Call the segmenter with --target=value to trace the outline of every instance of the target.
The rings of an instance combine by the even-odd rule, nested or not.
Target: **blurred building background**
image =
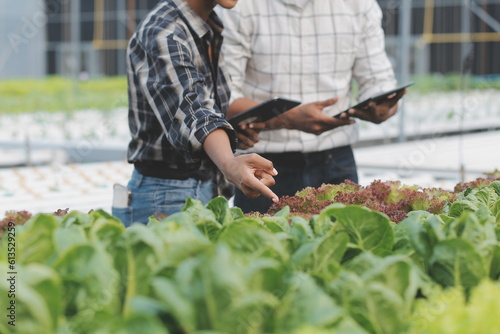
[[[6,88],[0,99],[4,112],[0,112],[0,215],[6,210],[26,209],[33,213],[68,208],[85,211],[98,208],[110,209],[113,183],[127,183],[132,167],[124,161],[129,135],[127,116],[125,78],[126,46],[138,23],[159,0],[0,0],[0,79]],[[500,131],[500,0],[378,0],[384,14],[383,25],[386,35],[386,47],[401,84],[414,79],[418,84],[402,102],[398,115],[379,125],[360,121],[360,140],[354,148],[360,176],[360,184],[367,185],[374,179],[400,180],[405,184],[451,188],[459,181],[470,180],[500,169],[500,156],[496,154]],[[82,89],[87,84],[93,87],[100,81],[116,81],[123,85],[118,94],[96,97]],[[22,99],[33,100],[27,109],[18,113],[9,110]],[[59,110],[47,110],[46,94],[57,100]],[[34,85],[41,83],[46,89],[30,94]],[[83,109],[76,102],[98,102],[98,108],[85,103]],[[57,85],[67,85],[71,88],[65,91]],[[105,77],[110,80],[86,80]]]
[[[39,78],[45,76],[47,72],[46,65],[47,42],[46,33],[46,21],[44,2],[41,0],[28,0],[24,1],[6,0],[0,0],[0,46],[0,79],[23,77],[32,77]],[[36,25],[32,22],[34,16],[37,21]],[[40,12],[42,17],[41,22],[38,22],[39,18]]]
[[[0,54],[0,79],[28,77],[41,77],[47,75],[68,75],[83,74],[92,77],[125,74],[125,51],[128,39],[135,29],[136,24],[159,0],[90,0],[86,1],[74,0],[0,0],[0,43],[11,47],[4,47]]]
[[[471,74],[480,75],[500,74],[500,9],[500,0],[377,0],[384,11],[384,27],[387,37],[387,47],[390,54],[397,57],[401,44],[406,44],[402,40],[404,33],[405,26],[408,26],[410,51],[410,72],[416,74],[439,73],[445,74],[452,72],[458,73],[462,71],[462,61],[468,57]],[[405,6],[411,7],[410,13],[403,13]]]
[[[54,74],[69,75],[108,76],[125,74],[125,49],[129,38],[139,20],[156,4],[158,0],[14,0],[0,0],[0,31],[5,32],[0,35],[1,45],[11,45],[10,49],[4,46],[0,52],[0,79],[15,77],[41,77]],[[384,11],[384,26],[387,36],[387,48],[397,70],[404,77],[404,71],[414,74],[462,72],[466,70],[475,75],[485,75],[500,74],[500,0],[377,0]]]

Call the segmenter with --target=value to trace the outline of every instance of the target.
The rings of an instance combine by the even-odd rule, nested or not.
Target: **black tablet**
[[[234,128],[238,125],[242,125],[251,123],[264,122],[293,108],[301,104],[301,102],[295,100],[284,98],[278,97],[274,97],[263,102],[238,114],[234,116],[227,119]]]
[[[350,109],[354,108],[355,109],[360,109],[367,105],[369,102],[373,101],[377,103],[377,104],[380,103],[385,100],[390,96],[393,94],[396,94],[400,92],[410,86],[414,84],[414,82],[411,82],[382,93],[369,98],[339,113],[332,117],[334,117],[339,118],[342,113],[346,112]]]

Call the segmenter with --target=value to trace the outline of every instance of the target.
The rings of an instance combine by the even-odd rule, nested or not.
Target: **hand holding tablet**
[[[391,99],[401,93],[408,87],[414,84],[414,82],[411,82],[404,85],[398,87],[377,95],[369,98],[337,114],[332,117],[338,118],[342,118],[340,117],[343,113],[347,113],[351,109],[357,109],[362,110],[366,108],[371,102],[373,102],[378,105]]]

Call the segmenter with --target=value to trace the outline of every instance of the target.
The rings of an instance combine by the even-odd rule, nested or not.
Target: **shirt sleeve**
[[[234,150],[236,138],[234,131],[215,102],[209,79],[201,68],[200,60],[196,63],[195,51],[190,48],[186,39],[181,36],[171,35],[167,36],[159,36],[146,47],[148,55],[148,63],[139,73],[142,88],[150,106],[161,126],[165,136],[169,143],[180,152],[187,156],[187,160],[200,158],[204,151],[202,145],[207,135],[219,128],[225,129],[229,136]]]
[[[369,0],[369,5],[365,6],[364,10],[359,16],[362,28],[353,69],[353,76],[356,80],[359,87],[358,100],[361,101],[383,91],[395,88],[396,82],[392,65],[385,51],[385,37],[382,25],[382,12],[379,6],[375,0]]]
[[[222,47],[222,53],[224,57],[230,77],[231,96],[230,103],[237,99],[244,97],[242,88],[245,80],[247,64],[252,55],[251,44],[252,46],[252,36],[251,38],[252,25],[251,16],[243,17],[236,7],[230,10],[220,10],[216,13],[221,19],[225,28],[223,32],[224,41]]]

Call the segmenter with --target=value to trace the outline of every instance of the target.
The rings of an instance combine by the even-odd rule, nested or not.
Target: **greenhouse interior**
[[[340,0],[268,0],[264,3],[232,0],[90,0],[0,0],[0,125],[0,334],[123,334],[127,333],[232,334],[495,334],[500,326],[500,93],[500,0],[360,0],[348,4]],[[242,15],[236,26],[241,34],[247,33],[251,56],[241,52],[241,58],[252,57],[283,20],[303,16],[299,25],[285,28],[308,36],[309,9],[319,7],[324,13],[315,13],[321,21],[331,12],[348,9],[365,18],[378,18],[384,39],[383,47],[397,86],[412,82],[396,105],[397,113],[379,123],[353,116],[356,138],[350,142],[358,180],[301,187],[292,194],[277,197],[267,211],[245,210],[238,206],[238,195],[214,196],[206,201],[186,195],[176,212],[150,212],[146,221],[127,223],[115,214],[118,186],[129,187],[138,168],[132,160],[131,136],[135,132],[131,63],[134,42],[145,31],[144,22],[160,24],[179,15],[171,30],[177,33],[193,23],[182,15],[196,15],[201,7],[209,7],[210,18],[197,17],[212,34],[220,34],[210,20],[223,11]],[[365,89],[353,64],[347,105],[356,106]],[[189,131],[189,146],[197,133],[187,121],[150,145],[157,148],[183,131]],[[256,165],[252,181],[271,191],[280,185],[265,184],[274,175]],[[245,27],[246,22],[262,22],[282,6],[293,9],[268,26]],[[349,11],[335,15],[332,28],[342,30],[334,20],[363,21]],[[202,155],[221,170],[204,141]],[[163,128],[165,115],[151,107],[151,114]],[[290,56],[291,68],[303,66],[297,51]],[[244,193],[245,189],[222,170],[222,177]],[[225,31],[230,30],[229,16],[219,15]],[[217,86],[208,105],[221,102]],[[145,101],[171,101],[159,93]],[[239,159],[247,148],[240,146],[232,151]],[[224,46],[232,35],[225,36],[220,56],[227,58]],[[175,9],[158,16],[150,14],[163,8]],[[151,78],[140,69],[141,85]],[[258,14],[243,14],[245,4]],[[321,26],[319,36],[323,39],[329,28]],[[301,138],[330,138],[308,133]],[[213,64],[212,44],[206,58]],[[300,128],[275,130],[303,133]],[[223,80],[209,67],[215,81]],[[310,54],[320,53],[319,42]],[[265,91],[267,83],[252,90]],[[258,190],[261,197],[270,197],[268,193]],[[175,116],[174,124],[187,116]],[[175,189],[165,197],[178,196]],[[177,41],[183,47],[193,43]],[[254,73],[266,70],[266,63]]]

